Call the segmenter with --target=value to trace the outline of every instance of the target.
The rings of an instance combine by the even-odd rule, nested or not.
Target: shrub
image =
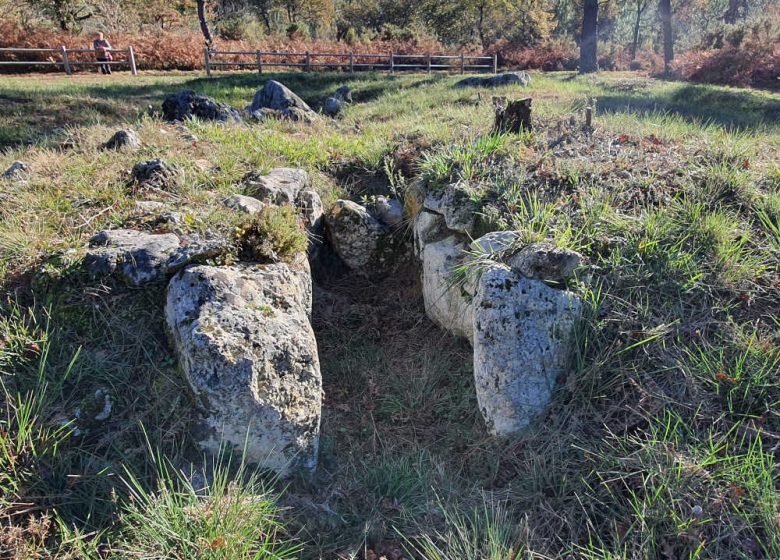
[[[243,254],[254,260],[290,261],[296,255],[306,250],[307,244],[307,236],[299,223],[295,209],[289,206],[276,207],[266,206],[236,229],[239,246]]]

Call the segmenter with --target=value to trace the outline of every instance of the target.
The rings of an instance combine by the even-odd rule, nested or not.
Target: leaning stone
[[[396,199],[390,198],[383,196],[378,196],[375,201],[375,210],[378,217],[382,222],[389,226],[395,226],[399,224],[403,221],[403,205]]]
[[[116,132],[103,146],[104,149],[126,151],[131,151],[139,149],[141,146],[141,140],[137,133],[131,129],[123,129]]]
[[[266,265],[220,267],[198,266],[186,268],[174,277],[168,288],[166,318],[181,369],[202,406],[202,416],[194,436],[203,450],[216,456],[225,446],[245,456],[248,461],[285,476],[300,472],[308,474],[316,469],[321,409],[322,385],[316,340],[308,318],[311,299],[311,279],[307,270],[293,270],[287,264],[277,263]]]
[[[338,200],[325,215],[326,232],[331,245],[336,253],[350,269],[366,276],[373,276],[384,272],[389,265],[393,254],[390,248],[390,233],[387,227],[370,214],[366,208],[354,202],[347,200]]]
[[[471,191],[465,183],[454,183],[441,190],[427,192],[424,203],[424,208],[443,215],[448,228],[456,232],[472,234],[476,221],[476,206],[472,200]]]
[[[24,173],[28,172],[29,168],[28,168],[27,164],[21,161],[14,161],[9,168],[4,171],[0,178],[8,180],[20,180]]]
[[[577,268],[581,265],[582,259],[581,255],[575,251],[555,246],[549,243],[542,242],[529,245],[507,260],[512,269],[529,278],[559,283],[563,283],[572,278]]]
[[[259,212],[266,204],[255,198],[238,194],[234,194],[223,200],[223,205],[231,209],[241,212],[251,214]]]
[[[308,173],[302,169],[292,168],[277,168],[264,175],[256,171],[248,173],[242,180],[245,193],[262,201],[277,205],[288,204],[294,204],[300,191],[310,186],[310,179]]]
[[[490,431],[497,435],[510,435],[524,430],[532,420],[543,412],[552,398],[556,382],[569,373],[576,342],[574,330],[581,313],[581,300],[572,293],[551,288],[543,282],[526,278],[502,265],[494,265],[482,272],[474,302],[474,371],[479,407]]]
[[[179,121],[196,118],[221,122],[238,122],[242,120],[239,111],[229,105],[220,103],[209,97],[188,89],[167,96],[163,102],[162,107],[164,119],[168,121]]]
[[[472,294],[467,292],[466,278],[457,279],[457,270],[465,261],[465,245],[458,236],[451,236],[443,240],[425,245],[421,251],[422,271],[422,288],[426,315],[443,329],[457,336],[461,336],[471,340],[473,333],[473,305],[471,301]]]
[[[188,264],[205,260],[217,256],[226,250],[226,243],[221,240],[202,240],[195,236],[179,236],[175,234],[153,234],[135,230],[118,229],[101,231],[92,238],[84,262],[87,271],[94,276],[114,274],[134,286],[138,286],[149,283],[161,282]]]
[[[132,169],[131,174],[134,183],[141,188],[149,188],[167,191],[174,191],[182,185],[184,180],[183,170],[178,166],[174,164],[170,164],[161,159],[155,159],[136,163]]]

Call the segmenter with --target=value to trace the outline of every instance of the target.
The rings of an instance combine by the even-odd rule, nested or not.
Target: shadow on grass
[[[690,123],[719,125],[730,131],[755,131],[767,128],[780,128],[780,98],[748,90],[729,90],[708,86],[687,84],[677,87],[672,90],[648,91],[636,91],[615,93],[614,88],[606,87],[608,94],[598,97],[598,112],[604,114],[631,113],[644,117],[663,114],[677,116]]]

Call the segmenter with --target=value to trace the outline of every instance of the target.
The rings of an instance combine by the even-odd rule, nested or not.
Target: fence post
[[[498,73],[497,58],[497,54],[494,54],[493,57],[493,73],[496,74]]]
[[[351,51],[349,54],[349,61],[350,69],[350,73],[354,73],[354,53]]]
[[[128,46],[128,57],[130,65],[130,69],[133,76],[137,76],[137,69],[134,50],[132,46]]]
[[[394,55],[391,51],[390,56],[390,72],[391,74],[394,73]]]
[[[427,73],[430,74],[431,72],[432,67],[431,64],[432,60],[432,55],[429,53],[427,57]]]
[[[256,60],[258,68],[258,74],[262,74],[263,70],[262,63],[262,56],[261,51],[257,50],[256,53]]]
[[[72,73],[69,61],[66,47],[63,45],[60,49],[64,69],[67,75],[71,75]]]
[[[310,53],[311,52],[307,51],[305,53],[305,70],[306,72],[310,72],[311,68],[311,64]]]
[[[208,47],[207,46],[204,50],[205,69],[206,71],[207,77],[211,78],[210,56]]]
[[[460,58],[460,73],[463,74],[465,73],[465,58],[463,53],[461,53]]]

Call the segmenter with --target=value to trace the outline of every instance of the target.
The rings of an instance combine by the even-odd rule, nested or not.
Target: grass
[[[0,86],[0,169],[21,158],[33,169],[25,183],[0,183],[0,279],[3,289],[0,323],[0,510],[2,555],[11,557],[366,558],[470,559],[475,558],[780,558],[780,349],[780,170],[780,131],[777,94],[655,81],[629,74],[589,77],[560,73],[533,75],[534,132],[526,135],[492,135],[491,93],[452,89],[456,76],[322,74],[265,76],[229,74],[210,80],[189,74],[67,78],[6,78]],[[175,194],[143,193],[184,214],[183,228],[202,231],[242,226],[219,204],[249,171],[296,165],[309,171],[326,205],[342,195],[360,200],[388,190],[401,197],[420,179],[435,187],[466,181],[484,230],[515,229],[520,243],[544,240],[582,252],[586,264],[572,285],[588,303],[575,364],[545,417],[517,438],[498,440],[487,435],[475,401],[469,345],[441,333],[424,317],[416,270],[405,270],[376,284],[350,277],[329,279],[316,288],[314,314],[325,392],[319,474],[314,481],[291,481],[286,487],[234,465],[211,465],[208,492],[181,474],[200,462],[189,435],[192,405],[164,335],[161,290],[91,282],[80,269],[85,240],[104,227],[158,228],[137,215],[127,173],[135,162],[159,157],[181,166],[184,178]],[[165,94],[188,86],[242,108],[265,79],[277,77],[315,107],[340,84],[353,87],[355,100],[340,119],[307,126],[285,123],[227,126],[191,121],[182,128],[160,122],[154,114]],[[267,255],[269,234],[292,253],[306,241],[283,214],[268,214],[251,225],[252,247]],[[145,146],[135,154],[105,152],[99,147],[119,126],[136,128]],[[78,416],[99,395],[108,395],[113,409],[105,422]],[[581,129],[582,111],[596,103],[596,129],[589,134]]]

